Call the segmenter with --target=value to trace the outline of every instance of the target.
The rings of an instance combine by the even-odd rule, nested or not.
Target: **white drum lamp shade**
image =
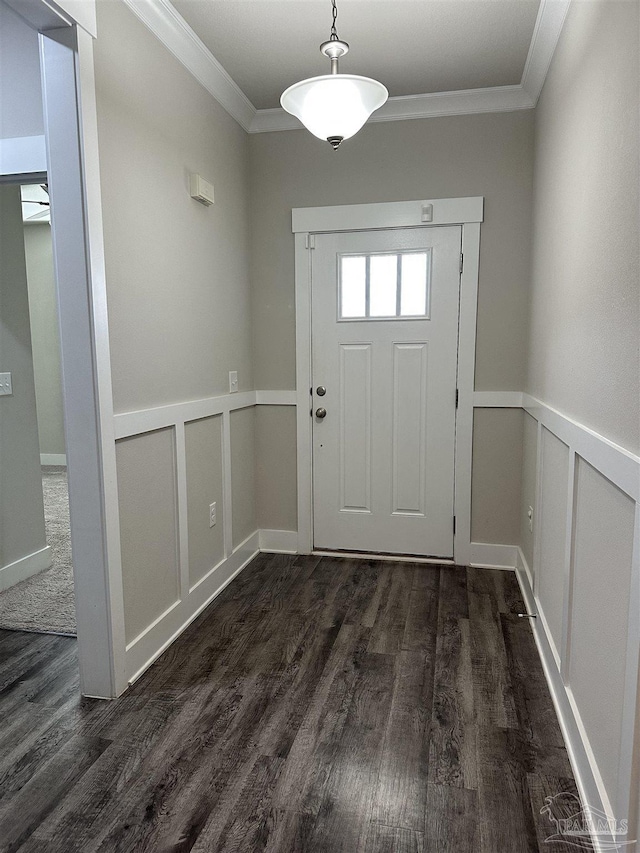
[[[321,53],[330,59],[332,73],[307,79],[292,85],[284,91],[280,100],[282,107],[301,121],[304,126],[315,136],[329,142],[335,151],[344,139],[350,138],[360,130],[374,111],[383,105],[388,97],[388,91],[384,85],[368,77],[339,73],[339,59],[349,51],[349,45],[338,38],[336,27],[337,10],[336,0],[332,0],[333,23],[329,40],[320,46]]]
[[[281,95],[281,105],[288,112],[297,117],[312,134],[323,140],[330,140],[334,138],[348,139],[359,131],[373,112],[385,103],[388,97],[388,90],[380,83],[367,77],[345,74],[319,76],[302,81],[291,86]]]

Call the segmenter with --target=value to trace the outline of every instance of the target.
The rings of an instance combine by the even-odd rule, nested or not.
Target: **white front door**
[[[453,557],[453,516],[458,316],[460,276],[461,227],[451,226],[318,234],[312,254],[312,360],[314,548],[420,555],[448,558]]]

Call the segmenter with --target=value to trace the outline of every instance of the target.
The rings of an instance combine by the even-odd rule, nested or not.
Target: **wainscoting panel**
[[[219,564],[225,557],[224,530],[225,515],[224,498],[222,414],[185,423],[185,430],[188,556],[190,591],[210,571],[212,566]],[[215,503],[216,523],[210,527],[210,506]]]
[[[114,416],[115,425],[121,517],[126,629],[126,674],[129,682],[135,681],[260,550],[296,551],[296,530],[258,530],[255,506],[255,418],[257,406],[274,407],[292,406],[292,391],[250,392],[230,394]],[[216,524],[210,527],[209,505],[216,502]]]
[[[537,448],[526,445],[524,466],[532,467],[527,457],[537,453],[533,550],[533,565],[529,566],[522,549],[518,549],[517,573],[529,610],[538,614],[532,624],[583,800],[588,805],[619,821],[629,820],[629,837],[619,837],[617,842],[635,840],[640,794],[640,777],[634,756],[640,746],[637,699],[640,638],[640,513],[638,507],[640,483],[640,458],[529,396],[523,395],[524,410],[537,422]],[[613,849],[613,834],[593,838],[598,850]],[[532,498],[524,493],[525,503]]]
[[[540,468],[538,478],[539,497],[536,530],[538,548],[534,589],[545,615],[556,659],[559,665],[563,634],[564,567],[567,538],[566,520],[569,484],[569,471],[570,451],[568,446],[561,441],[551,432],[543,427],[541,431]]]
[[[175,429],[165,428],[119,441],[116,446],[121,535],[121,545],[125,614],[125,636],[128,645],[180,600],[179,547],[175,445]]]

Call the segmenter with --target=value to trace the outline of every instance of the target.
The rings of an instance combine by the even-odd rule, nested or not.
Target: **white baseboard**
[[[269,553],[298,554],[298,531],[262,529],[259,532],[259,546],[261,552]]]
[[[471,542],[471,566],[478,568],[488,568],[506,570],[515,570],[517,564],[518,546],[513,545],[482,543],[477,543]]]
[[[514,545],[482,543],[471,543],[471,566],[479,568],[488,568],[504,570],[515,570],[517,565],[519,547]],[[260,529],[259,534],[259,546],[261,552],[272,553],[294,554],[298,553],[298,531]],[[375,558],[399,561],[403,560],[442,564],[452,563],[452,560],[427,558],[423,560],[413,557],[386,555]],[[371,559],[371,554],[358,554],[354,552],[344,556]],[[335,557],[336,553],[329,551],[314,551],[313,553]]]
[[[22,581],[51,567],[52,561],[50,546],[45,547],[14,562],[4,567],[0,568],[0,592],[4,591]]]
[[[67,463],[66,454],[40,454],[40,462],[41,466],[62,466],[66,467]]]
[[[612,816],[611,805],[606,795],[603,782],[581,722],[578,710],[570,690],[564,683],[555,657],[553,640],[548,632],[547,624],[538,602],[534,595],[530,581],[531,572],[522,550],[518,549],[516,574],[528,613],[538,613],[538,618],[530,620],[536,644],[545,676],[558,718],[579,793],[583,804],[593,810],[598,810]],[[601,835],[592,839],[594,847],[597,853],[620,848],[612,846],[614,839],[610,836]]]
[[[191,589],[189,596],[185,600],[176,602],[141,634],[128,644],[126,650],[126,660],[127,676],[129,685],[136,681],[174,641],[247,565],[259,552],[259,531],[256,531],[237,547],[229,557],[218,564],[195,586]]]

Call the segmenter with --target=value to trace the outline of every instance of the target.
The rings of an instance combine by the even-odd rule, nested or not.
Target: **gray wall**
[[[291,208],[298,207],[389,201],[428,197],[485,196],[486,204],[482,235],[478,314],[476,390],[522,390],[526,369],[526,336],[529,269],[533,131],[533,112],[520,112],[370,124],[336,152],[304,131],[257,134],[250,138],[251,187],[253,316],[260,319],[253,327],[256,386],[267,389],[293,389],[295,385],[294,245],[291,230]],[[505,460],[516,460],[519,468],[522,445],[522,421],[508,412],[478,415],[475,442],[472,537],[477,541],[513,544],[519,540],[519,499],[507,500],[519,490],[519,477],[509,478]],[[288,446],[269,433],[268,415],[258,434],[260,444],[274,452],[259,478],[259,516],[293,524],[295,459]],[[490,472],[490,460],[503,459],[497,472]]]
[[[10,8],[0,1],[0,138],[10,138],[42,135],[44,131],[39,60],[38,33],[32,29]]]
[[[638,210],[638,3],[612,1],[573,4],[535,114],[535,169],[529,359],[526,391],[633,452],[640,451],[640,408],[638,260],[639,233]]]
[[[58,313],[53,260],[51,228],[48,223],[36,224],[24,225],[24,235],[35,385],[40,453],[61,455],[65,454],[65,446]]]
[[[98,3],[99,36],[95,48],[98,120],[115,412],[143,409],[168,403],[217,395],[228,392],[228,371],[238,370],[240,390],[252,388],[252,376],[248,248],[249,225],[247,135],[121,2]],[[188,174],[193,170],[215,184],[216,204],[208,209],[189,197]]]
[[[31,343],[20,192],[18,186],[0,186],[0,372],[11,372],[14,395],[0,397],[0,569],[45,547],[45,531]]]
[[[259,529],[284,530],[297,530],[297,465],[296,454],[297,436],[295,407],[283,406],[259,406],[256,410],[256,433],[255,437],[256,467],[256,499],[257,525]]]
[[[94,44],[108,304],[115,412],[127,412],[227,393],[229,370],[238,370],[240,389],[253,389],[248,255],[249,251],[248,155],[246,134],[121,2],[98,3],[98,40]],[[176,443],[172,429],[118,441],[117,454],[127,641],[131,641],[174,602],[179,593],[176,547]],[[219,420],[212,419],[185,427],[190,581],[195,584],[222,556],[223,508]],[[250,505],[254,489],[252,434],[241,417],[238,436],[231,436],[240,459],[247,453],[247,463],[234,466],[241,509],[233,530],[255,532],[255,514]],[[207,209],[189,197],[187,176],[193,170],[215,184],[216,204]],[[208,504],[217,501],[218,525],[209,529]]]
[[[640,450],[640,378],[638,354],[640,314],[638,127],[639,82],[639,5],[635,2],[599,1],[572,4],[535,114],[534,192],[529,360],[525,389],[551,407],[632,452]],[[634,837],[640,794],[640,767],[636,764],[631,794],[632,812],[619,784],[628,623],[632,578],[632,549],[635,506],[630,497],[576,453],[573,500],[568,501],[569,446],[542,427],[538,449],[534,425],[526,421],[521,518],[523,551],[533,573],[538,604],[561,659],[563,630],[569,637],[563,675],[569,684],[606,791],[620,819],[630,817],[630,837]],[[541,461],[537,487],[540,499],[535,550],[525,522],[526,507],[534,500],[536,452]],[[564,602],[565,554],[569,543],[572,555],[569,568],[572,597]],[[572,518],[573,538],[567,539],[566,516]],[[633,749],[628,739],[623,749]]]

